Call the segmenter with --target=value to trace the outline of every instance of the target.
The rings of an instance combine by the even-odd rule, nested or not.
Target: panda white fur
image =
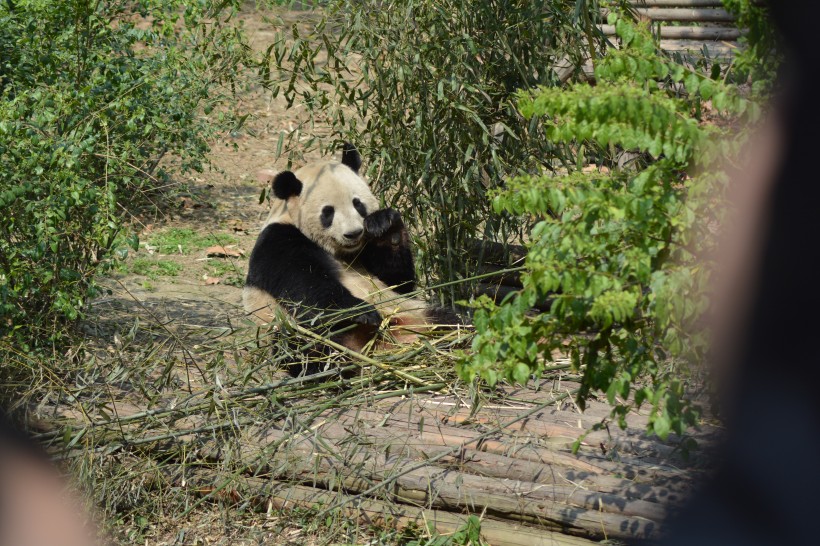
[[[353,350],[360,351],[381,332],[388,329],[390,336],[379,336],[379,344],[407,342],[415,338],[418,332],[436,324],[452,324],[459,319],[451,312],[430,307],[422,300],[406,295],[415,289],[415,274],[409,236],[399,213],[389,208],[378,210],[378,201],[359,173],[361,158],[353,146],[345,143],[341,161],[326,161],[309,164],[294,172],[284,171],[277,174],[272,181],[273,194],[277,200],[251,254],[243,298],[244,309],[263,323],[272,322],[277,307],[282,307],[304,325]],[[331,327],[317,325],[332,315],[343,316]],[[346,329],[344,333],[333,334],[338,329]]]

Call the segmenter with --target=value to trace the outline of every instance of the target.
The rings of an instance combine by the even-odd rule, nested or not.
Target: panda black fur
[[[276,307],[281,306],[304,325],[358,352],[376,336],[381,326],[386,322],[396,342],[407,341],[415,337],[414,332],[442,322],[452,324],[459,319],[452,312],[428,307],[423,301],[405,295],[415,289],[415,274],[409,236],[399,213],[389,208],[378,210],[378,201],[367,184],[359,175],[362,160],[354,147],[345,143],[341,162],[327,161],[307,165],[295,172],[283,171],[275,176],[272,183],[273,196],[278,200],[251,253],[243,300],[244,309],[264,322],[271,322]],[[321,315],[343,315],[332,327],[333,332],[345,328],[345,333],[333,334],[329,326],[318,328],[312,321]],[[295,374],[302,370],[291,366],[290,371]],[[309,374],[319,370],[308,367]]]

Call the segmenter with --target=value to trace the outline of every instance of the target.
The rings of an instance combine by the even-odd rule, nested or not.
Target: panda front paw
[[[353,316],[351,317],[351,321],[356,324],[378,327],[382,324],[382,317],[375,308],[375,307],[369,304],[364,304],[353,311]]]
[[[364,218],[364,227],[366,235],[372,239],[377,239],[382,237],[392,230],[401,229],[403,226],[401,215],[395,210],[391,208],[386,208],[374,212]]]

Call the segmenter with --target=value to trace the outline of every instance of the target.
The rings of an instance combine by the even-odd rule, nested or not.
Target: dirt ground
[[[177,181],[189,188],[167,210],[134,214],[132,224],[140,239],[139,251],[131,251],[123,266],[102,282],[112,293],[94,303],[102,317],[109,307],[125,308],[138,305],[161,317],[178,320],[194,325],[218,326],[241,315],[241,289],[247,269],[248,258],[268,209],[268,203],[259,204],[260,194],[268,184],[260,179],[259,171],[283,168],[286,161],[276,159],[276,145],[281,133],[293,131],[298,115],[298,106],[288,111],[282,95],[274,99],[262,86],[251,84],[237,99],[236,107],[239,114],[250,114],[241,131],[227,135],[213,143],[210,155],[211,165],[204,173],[177,174]],[[248,9],[238,18],[255,50],[262,51],[274,41],[278,17],[288,25],[305,21],[311,14],[297,11],[264,12]],[[214,255],[212,246],[224,246],[225,252]]]
[[[176,174],[176,180],[187,188],[167,210],[133,211],[131,226],[139,234],[139,251],[131,251],[121,267],[100,282],[110,292],[92,303],[91,319],[85,327],[99,341],[116,340],[138,316],[144,325],[146,320],[194,329],[230,326],[244,320],[241,296],[249,255],[268,210],[268,203],[259,204],[260,194],[268,183],[259,179],[258,171],[284,168],[286,160],[276,161],[276,146],[280,133],[293,131],[298,109],[287,110],[283,96],[274,99],[260,86],[251,84],[237,99],[236,108],[240,114],[250,114],[241,132],[225,135],[211,144],[211,167],[201,173]],[[299,524],[273,515],[226,513],[217,506],[206,506],[195,511],[183,520],[167,519],[136,521],[130,518],[112,524],[112,539],[118,544],[183,545],[320,544],[324,541],[305,532]],[[238,18],[255,50],[262,51],[274,40],[278,16],[288,24],[304,21],[311,14],[297,11],[261,12],[249,8]],[[222,246],[223,252],[213,255],[213,246]]]
[[[288,111],[283,95],[274,99],[258,85],[250,85],[237,99],[236,109],[249,115],[242,130],[212,142],[211,168],[202,173],[179,175],[177,179],[185,188],[167,210],[135,213],[132,225],[139,235],[140,245],[115,273],[102,280],[109,293],[93,302],[92,318],[86,326],[98,341],[116,346],[129,325],[137,320],[158,325],[184,328],[188,331],[213,332],[222,328],[230,329],[247,320],[241,307],[241,294],[250,253],[269,207],[258,200],[267,183],[258,175],[261,170],[279,170],[285,166],[285,158],[277,160],[276,147],[282,132],[291,132],[299,122],[299,105]],[[163,511],[136,516],[130,512],[122,521],[107,522],[115,544],[176,545],[230,545],[281,544],[306,546],[333,543],[327,529],[315,532],[311,521],[300,520],[298,515],[230,510],[215,504],[204,504],[183,518],[165,516]],[[238,17],[254,49],[261,52],[271,44],[278,29],[274,20],[277,15],[288,24],[304,22],[311,14],[297,11],[264,14],[250,9]],[[382,540],[377,531],[356,527],[345,535],[349,544],[394,543],[392,538]],[[108,347],[112,355],[120,349]]]

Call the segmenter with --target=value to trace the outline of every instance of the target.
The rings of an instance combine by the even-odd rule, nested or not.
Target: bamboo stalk
[[[492,277],[492,281],[484,284],[499,284],[512,287],[520,288],[523,286],[521,282],[521,276],[520,272],[509,273],[502,266],[491,264],[484,264],[479,266],[478,271],[481,274],[486,274],[495,273],[495,277]]]

